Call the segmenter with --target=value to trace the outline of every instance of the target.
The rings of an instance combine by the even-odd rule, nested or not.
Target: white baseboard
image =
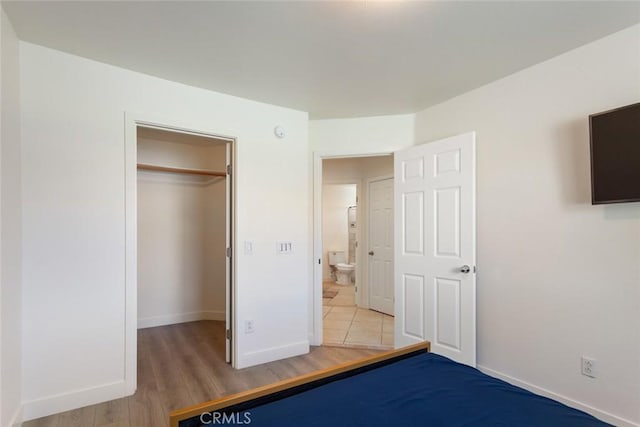
[[[510,376],[483,366],[478,365],[477,368],[485,374],[498,378],[516,386],[523,388],[536,394],[544,396],[553,399],[573,408],[578,409],[590,414],[603,421],[619,427],[640,427],[640,425],[631,421],[572,399],[535,385]]]
[[[315,334],[311,333],[308,334],[308,339],[309,345],[314,346],[318,346],[322,345],[322,338],[321,340],[318,336],[317,340]]]
[[[238,358],[236,368],[240,369],[273,361],[308,353],[309,351],[309,342],[305,340],[287,345],[270,348],[253,352],[249,352],[244,354]]]
[[[202,320],[212,320],[225,321],[225,311],[217,311],[206,311],[183,313],[174,314],[141,318],[138,319],[138,329],[142,329],[147,328],[167,325]]]
[[[118,381],[116,382],[104,384],[100,386],[82,389],[60,394],[23,402],[22,409],[23,415],[21,420],[26,421],[70,410],[107,401],[123,397],[127,395],[124,381]]]
[[[203,316],[201,320],[206,320],[225,321],[226,319],[226,315],[225,311],[219,310],[217,311],[203,311],[202,314]]]
[[[23,414],[23,407],[21,404],[16,410],[13,415],[9,421],[7,425],[10,427],[20,427],[22,426]]]

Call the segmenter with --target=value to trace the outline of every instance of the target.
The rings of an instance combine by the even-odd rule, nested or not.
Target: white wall
[[[384,176],[393,175],[393,155],[379,155],[381,156],[359,157],[333,158],[323,160],[323,183],[335,183],[352,180],[364,180],[365,185],[367,179],[376,178]]]
[[[520,72],[421,112],[416,116],[416,140],[420,143],[469,131],[477,131],[478,363],[490,372],[508,376],[592,407],[620,418],[608,418],[616,424],[624,424],[624,419],[640,424],[640,214],[640,203],[592,207],[590,203],[590,181],[588,115],[640,101],[640,26],[635,26]],[[598,359],[599,378],[591,379],[580,374],[580,355],[586,355]]]
[[[0,426],[12,426],[20,418],[22,369],[21,364],[21,320],[22,244],[20,142],[20,127],[19,106],[20,102],[19,81],[19,46],[17,37],[4,11],[0,7],[0,41],[1,47],[0,96],[1,100],[0,131],[1,144],[0,157],[0,230],[1,242],[0,271],[0,397]]]
[[[124,395],[125,339],[125,112],[157,117],[205,132],[237,137],[236,164],[234,180],[237,187],[236,208],[237,242],[253,241],[253,256],[236,250],[237,332],[246,319],[255,320],[255,333],[248,335],[237,333],[237,366],[242,367],[308,351],[307,310],[307,282],[309,275],[309,208],[308,119],[306,113],[250,101],[162,80],[27,43],[21,43],[22,161],[23,174],[24,410],[28,419]],[[275,254],[275,241],[291,240],[295,251],[289,255]],[[281,141],[272,134],[276,124],[285,127],[288,136]],[[273,301],[288,309],[273,311]]]
[[[203,319],[225,320],[226,258],[226,181],[224,177],[208,177],[138,170],[138,327],[143,328]],[[138,162],[156,165],[222,171],[226,169],[226,143],[211,141],[205,145],[206,141],[196,144],[183,141],[182,134],[173,133],[173,142],[142,138],[138,132]]]
[[[413,144],[414,140],[415,114],[406,114],[405,115],[385,116],[345,119],[313,120],[309,122],[309,139],[311,150],[315,152],[337,154],[367,154],[391,152]]]
[[[323,255],[323,280],[327,281],[332,280],[331,271],[328,258],[328,252],[333,251],[343,251],[345,255],[345,263],[348,258],[348,251],[349,247],[348,242],[349,233],[348,222],[348,207],[356,205],[356,190],[357,188],[355,184],[323,184],[322,203],[322,227]]]

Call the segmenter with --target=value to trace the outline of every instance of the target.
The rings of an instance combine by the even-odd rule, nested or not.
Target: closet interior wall
[[[226,178],[154,171],[138,170],[137,194],[138,212],[138,328],[143,328],[203,319],[225,320],[226,265]],[[138,127],[137,155],[139,163],[171,167],[216,171],[225,171],[227,142],[209,138]]]

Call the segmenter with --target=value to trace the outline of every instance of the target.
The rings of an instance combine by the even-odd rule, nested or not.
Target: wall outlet
[[[252,320],[245,320],[245,333],[248,334],[253,333],[255,329],[254,328],[254,321]]]
[[[597,363],[596,359],[591,358],[582,356],[581,361],[581,374],[593,378],[597,378]]]

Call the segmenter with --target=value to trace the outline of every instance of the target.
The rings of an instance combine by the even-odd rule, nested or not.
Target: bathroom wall
[[[225,313],[225,296],[226,274],[225,265],[226,231],[225,178],[208,177],[149,171],[138,171],[138,327],[142,328],[202,319],[223,320]],[[138,162],[158,165],[224,171],[226,163],[226,147],[224,142],[213,142],[204,138],[157,131],[150,131],[140,127],[138,134]]]
[[[358,289],[357,296],[357,305],[368,308],[368,272],[366,260],[368,249],[367,222],[368,209],[367,182],[374,178],[393,176],[393,155],[388,156],[358,157],[327,159],[323,160],[323,190],[326,185],[335,183],[355,182],[359,184],[357,193],[358,199],[357,221],[360,238],[356,255],[356,273]],[[325,272],[323,268],[323,279]],[[347,217],[345,212],[345,222]]]
[[[345,261],[348,256],[348,207],[356,205],[356,184],[323,184],[322,203],[322,222],[323,262],[323,281],[332,280],[331,273],[331,269],[329,264],[328,253],[332,251],[345,251]]]

